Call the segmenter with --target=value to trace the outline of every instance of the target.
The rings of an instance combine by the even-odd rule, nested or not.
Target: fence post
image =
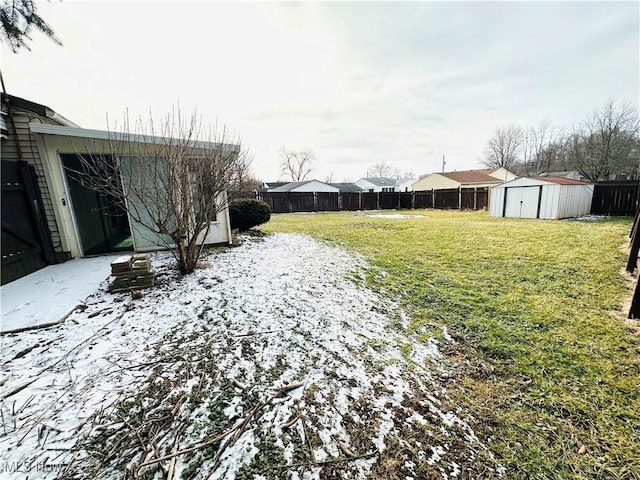
[[[435,189],[432,188],[432,208],[436,209],[435,193]]]
[[[634,232],[632,233],[631,244],[631,249],[626,269],[629,273],[633,273],[633,272],[637,266],[638,256],[639,251],[640,253],[640,232],[638,228],[636,222],[636,227]],[[640,215],[640,209],[636,214],[636,216]]]
[[[462,188],[460,185],[458,188],[458,209],[461,210],[462,210]]]
[[[478,191],[478,187],[474,187],[474,210],[477,210]]]
[[[640,288],[637,288],[640,284],[636,284],[632,301],[628,316],[629,319],[636,319],[640,317]]]

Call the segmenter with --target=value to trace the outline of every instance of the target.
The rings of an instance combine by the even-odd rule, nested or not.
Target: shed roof
[[[546,177],[530,177],[535,179],[549,182],[562,185],[581,185],[590,184],[590,182],[566,177],[558,177],[548,176],[550,177],[544,176]]]
[[[533,186],[541,186],[553,184],[562,185],[578,186],[591,185],[593,184],[590,182],[579,180],[563,177],[521,177],[493,187],[498,189],[505,188]]]

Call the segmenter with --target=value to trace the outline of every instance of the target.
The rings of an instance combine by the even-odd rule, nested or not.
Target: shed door
[[[507,217],[522,218],[537,218],[538,212],[538,207],[540,188],[539,186],[532,186],[530,187],[516,187],[506,188],[507,197],[506,201],[505,216]]]

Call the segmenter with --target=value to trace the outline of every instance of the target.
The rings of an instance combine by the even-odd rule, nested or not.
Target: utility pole
[[[445,155],[443,155],[442,160],[442,171],[444,174],[445,170],[445,167],[446,163],[445,159]]]

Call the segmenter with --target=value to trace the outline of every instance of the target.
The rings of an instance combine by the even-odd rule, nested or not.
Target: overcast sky
[[[48,106],[85,128],[106,129],[106,117],[121,121],[126,109],[134,116],[152,111],[157,118],[166,114],[178,102],[189,113],[195,106],[206,121],[228,125],[255,157],[253,167],[260,180],[276,180],[279,176],[279,148],[312,149],[317,159],[313,176],[321,181],[332,174],[334,181],[358,180],[373,163],[386,162],[402,172],[428,173],[441,170],[442,155],[446,156],[447,170],[479,168],[485,144],[496,127],[514,122],[529,126],[545,119],[566,127],[585,118],[610,98],[638,103],[640,79],[640,3],[546,2],[287,3],[151,2],[67,2],[38,3],[40,15],[51,25],[64,45],[60,47],[34,31],[31,51],[14,54],[2,46],[2,70],[8,92]]]

